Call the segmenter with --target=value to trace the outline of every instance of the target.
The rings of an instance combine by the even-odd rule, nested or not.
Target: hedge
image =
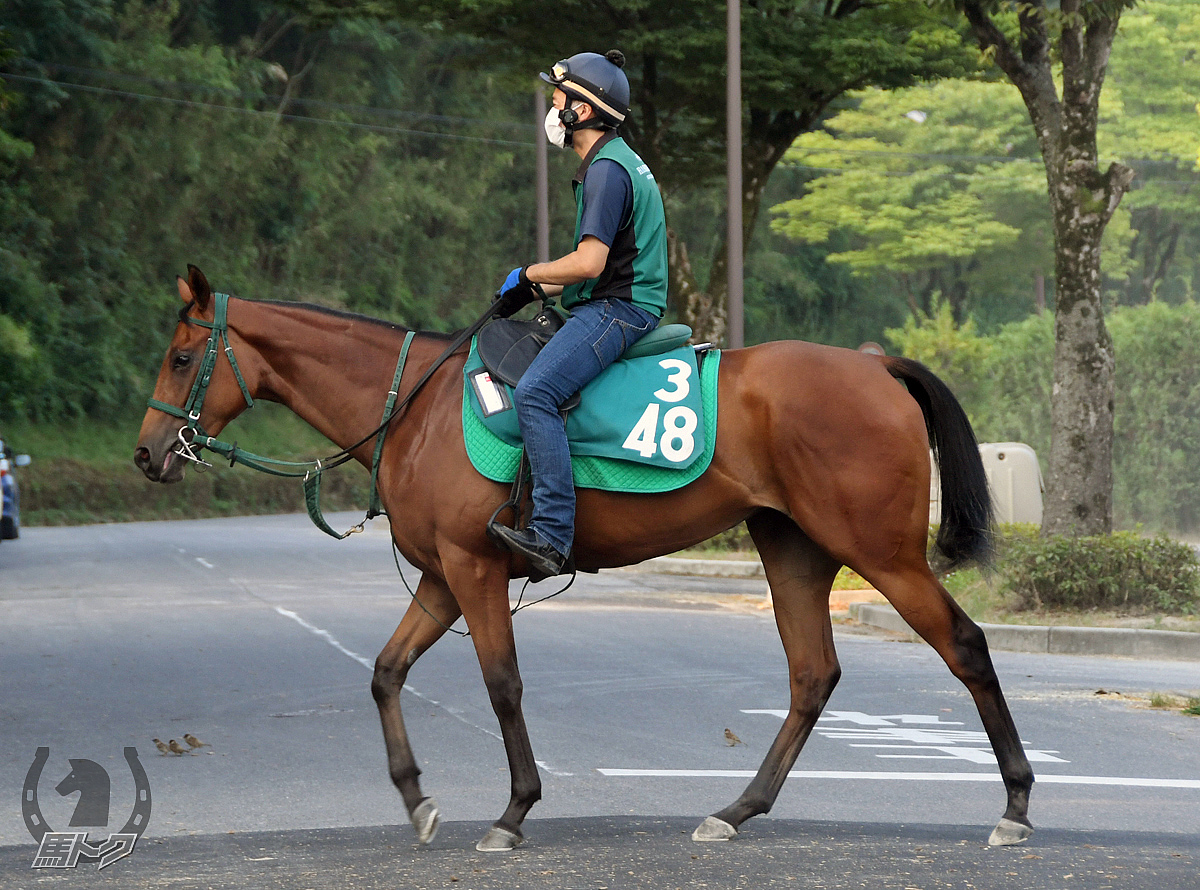
[[[169,485],[151,483],[133,465],[93,464],[65,458],[51,458],[36,461],[21,472],[22,523],[26,525],[66,525],[102,522],[200,518],[222,516],[303,512],[305,508],[301,480],[260,474],[242,467],[216,467],[200,474],[190,469],[181,482]],[[325,473],[322,482],[322,506],[326,511],[366,509],[369,492],[369,475],[356,465]]]
[[[1112,610],[1127,613],[1164,612],[1178,614],[1193,614],[1200,611],[1200,562],[1193,547],[1163,536],[1145,538],[1131,532],[1118,532],[1111,535],[1078,537],[1052,536],[1044,538],[1031,534],[1005,536],[1000,566],[1004,590],[1012,596],[1017,609]]]

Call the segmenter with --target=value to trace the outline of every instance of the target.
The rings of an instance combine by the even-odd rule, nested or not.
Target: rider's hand
[[[494,301],[501,304],[494,315],[501,317],[508,317],[518,311],[537,297],[533,287],[526,274],[526,267],[519,267],[510,272],[494,297]]]

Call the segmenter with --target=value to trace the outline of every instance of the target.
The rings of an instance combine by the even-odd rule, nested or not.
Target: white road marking
[[[862,748],[925,750],[926,754],[880,753],[874,755],[880,759],[958,759],[977,764],[993,764],[997,762],[985,732],[945,728],[962,726],[962,722],[942,720],[938,715],[903,714],[889,715],[870,715],[862,712],[833,710],[819,716],[816,732],[825,738],[850,742],[849,747]],[[1034,749],[1022,741],[1027,758],[1032,762],[1067,763],[1056,750]],[[741,709],[745,714],[763,714],[786,719],[788,711],[776,709]]]
[[[333,647],[368,669],[374,671],[374,665],[372,661],[346,648],[327,631],[311,624],[294,612],[275,605],[274,609],[277,613],[294,621],[317,636],[322,638]]]
[[[999,773],[964,773],[796,770],[789,772],[788,778],[841,780],[956,782],[1001,782]],[[1038,774],[1035,781],[1039,784],[1057,784],[1186,789],[1200,791],[1200,780]],[[607,777],[625,778],[634,777],[667,778],[753,778],[757,772],[753,770],[704,769],[636,769],[598,768],[598,772]]]
[[[273,606],[277,613],[294,621],[315,635],[323,639],[334,648],[373,672],[375,662],[345,647],[327,631],[312,624],[294,612],[279,606]],[[493,730],[478,725],[469,720],[455,709],[431,698],[405,683],[403,690],[440,709],[476,730],[504,743],[502,736]],[[535,760],[536,765],[546,772],[557,777],[570,777],[572,773],[558,770],[543,761]]]

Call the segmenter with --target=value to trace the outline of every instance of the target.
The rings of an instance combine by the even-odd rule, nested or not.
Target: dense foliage
[[[1114,466],[1116,523],[1125,528],[1139,522],[1158,530],[1189,531],[1200,528],[1200,304],[1190,300],[1175,307],[1161,302],[1116,308],[1108,318],[1116,352]],[[989,335],[979,334],[970,323],[956,327],[945,303],[933,316],[889,331],[889,341],[905,354],[925,362],[946,379],[961,398],[981,441],[1022,441],[1033,447],[1044,463],[1050,441],[1049,399],[1052,382],[1053,320],[1046,314],[1010,324]]]
[[[460,74],[461,61],[481,54],[477,41],[442,36],[394,23],[348,21],[321,28],[260,2],[122,3],[99,0],[13,0],[0,8],[0,25],[14,54],[5,67],[11,100],[0,117],[0,411],[31,416],[110,416],[147,396],[173,316],[173,278],[190,261],[206,268],[219,288],[253,298],[305,298],[440,329],[462,325],[486,304],[500,272],[534,251],[533,97],[497,87],[485,76]],[[570,194],[558,194],[553,205],[560,218],[569,212]]]

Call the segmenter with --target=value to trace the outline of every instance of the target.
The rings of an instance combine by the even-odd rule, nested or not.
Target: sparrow
[[[183,736],[184,741],[193,749],[205,746],[211,746],[209,743],[201,741],[194,735],[186,732]]]
[[[726,727],[724,734],[727,746],[735,746],[739,744],[745,744],[733,731]]]
[[[172,739],[168,743],[169,750],[176,754],[181,755],[188,752],[183,749],[176,740]]]
[[[160,754],[163,755],[170,753],[170,749],[167,744],[163,742],[158,738],[154,738],[153,741]]]

